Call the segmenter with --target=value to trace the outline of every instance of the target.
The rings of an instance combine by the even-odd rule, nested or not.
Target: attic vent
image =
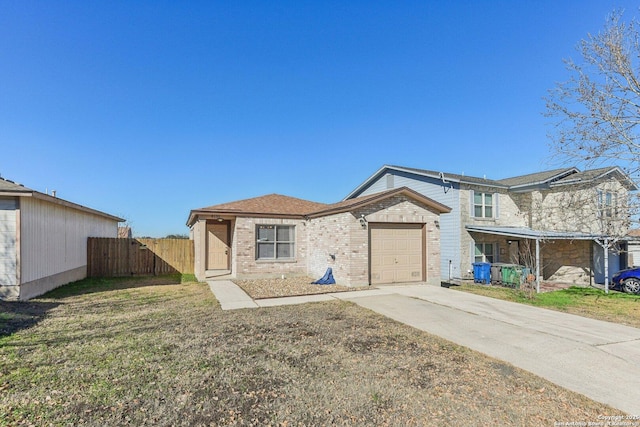
[[[393,189],[394,187],[394,175],[389,174],[389,175],[386,176],[386,188],[389,189]]]

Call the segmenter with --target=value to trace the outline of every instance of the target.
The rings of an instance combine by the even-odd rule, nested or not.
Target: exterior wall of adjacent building
[[[622,236],[627,234],[628,226],[626,215],[628,194],[627,190],[617,179],[611,178],[580,188],[563,186],[546,190],[534,190],[531,195],[532,227],[543,230],[558,231],[565,231]],[[598,202],[598,194],[600,190],[605,196],[607,192],[614,194],[616,199],[616,206],[612,207],[612,215],[608,217]]]
[[[513,227],[527,227],[526,213],[521,210],[516,199],[507,190],[477,185],[463,184],[459,193],[460,199],[460,227],[463,231],[467,225],[502,227],[506,226]],[[492,244],[494,251],[493,256],[494,262],[509,262],[509,240],[503,236],[499,236],[481,233],[471,233],[464,231],[461,235],[461,264],[462,278],[473,278],[473,264],[475,260],[475,243],[481,243]],[[479,218],[474,216],[474,196],[475,192],[492,194],[492,218]]]
[[[17,279],[13,288],[3,287],[0,293],[9,299],[29,299],[62,285],[86,277],[87,257],[87,237],[117,237],[118,222],[102,216],[32,197],[20,197],[16,205],[16,226],[15,241],[16,253],[15,260]]]

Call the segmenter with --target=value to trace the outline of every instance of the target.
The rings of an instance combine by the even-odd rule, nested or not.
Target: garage
[[[423,228],[423,224],[370,224],[370,260],[371,284],[380,284],[424,281],[424,249],[425,243]]]

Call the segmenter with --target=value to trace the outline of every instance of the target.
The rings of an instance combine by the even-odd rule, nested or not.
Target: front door
[[[516,264],[520,264],[520,262],[519,241],[515,240],[510,240],[509,242],[508,240],[509,252],[509,263]]]
[[[229,245],[229,222],[207,223],[207,264],[206,268],[209,270],[229,270],[229,254],[230,250]]]

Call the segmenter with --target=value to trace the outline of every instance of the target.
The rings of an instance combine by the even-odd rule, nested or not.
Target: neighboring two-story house
[[[408,187],[451,208],[451,212],[441,214],[439,223],[441,235],[441,274],[443,279],[471,278],[473,262],[503,262],[529,265],[543,280],[586,284],[604,282],[604,247],[608,248],[609,277],[617,270],[626,266],[626,259],[619,254],[626,248],[623,240],[629,225],[628,193],[638,189],[631,179],[616,167],[580,171],[576,168],[564,168],[498,180],[412,168],[385,165],[349,194],[345,200],[399,187]]]

